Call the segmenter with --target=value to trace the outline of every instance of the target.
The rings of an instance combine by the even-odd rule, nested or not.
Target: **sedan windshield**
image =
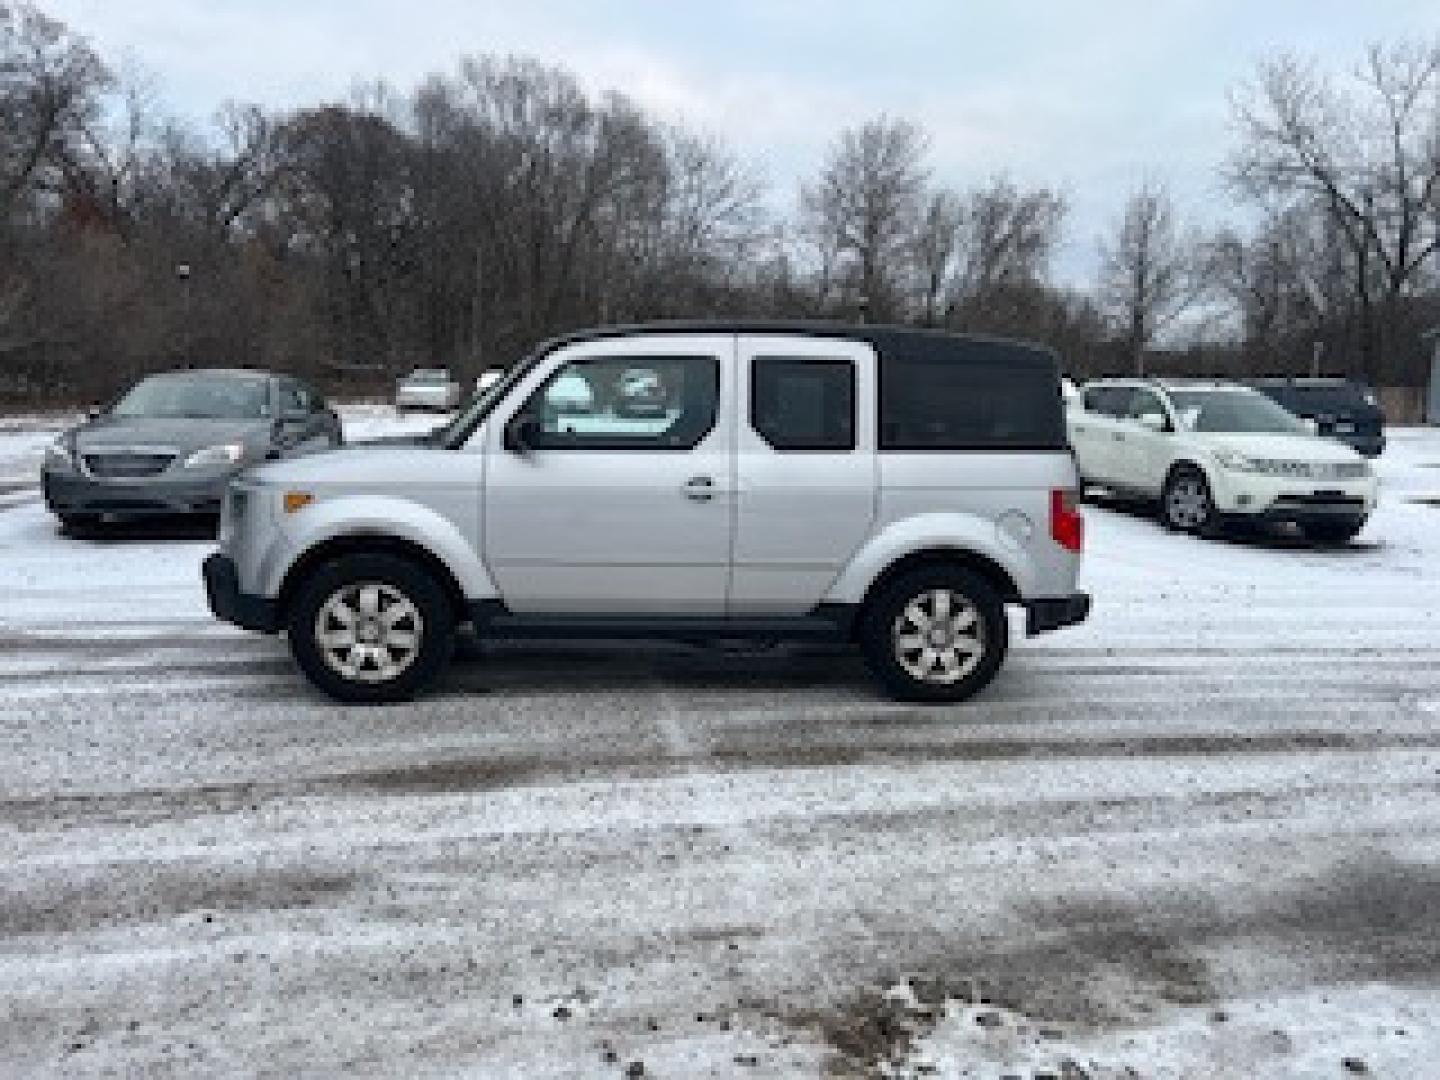
[[[164,375],[144,379],[117,401],[110,411],[112,416],[181,419],[261,419],[270,417],[268,385],[264,379],[206,376],[202,375]]]
[[[1194,390],[1190,391],[1172,391],[1170,396],[1176,413],[1185,427],[1195,432],[1208,433],[1302,434],[1307,430],[1300,420],[1267,397],[1257,392],[1245,390]]]

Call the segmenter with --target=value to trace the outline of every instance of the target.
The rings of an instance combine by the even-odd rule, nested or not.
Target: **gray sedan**
[[[104,520],[161,515],[217,515],[229,479],[249,464],[337,446],[343,441],[339,418],[313,389],[293,377],[248,370],[188,370],[148,376],[84,423],[62,434],[47,452],[42,469],[42,487],[47,505],[66,528],[83,527]]]

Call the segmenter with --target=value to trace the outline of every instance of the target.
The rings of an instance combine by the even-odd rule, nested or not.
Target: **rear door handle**
[[[712,478],[707,476],[697,476],[690,479],[683,485],[682,490],[686,497],[695,501],[710,501],[714,495],[714,482]]]
[[[1125,441],[1125,435],[1119,432],[1115,432],[1113,436],[1114,441]]]

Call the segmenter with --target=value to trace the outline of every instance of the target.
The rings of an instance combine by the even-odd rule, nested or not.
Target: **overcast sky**
[[[108,59],[134,61],[154,77],[164,103],[182,115],[203,121],[226,98],[286,106],[345,97],[355,82],[380,77],[402,89],[466,53],[526,53],[570,68],[593,88],[620,88],[659,114],[720,134],[769,176],[778,206],[790,207],[797,179],[814,171],[837,130],[884,111],[922,122],[932,136],[935,179],[961,185],[999,173],[1061,189],[1072,206],[1060,269],[1067,279],[1089,275],[1097,238],[1113,220],[1127,189],[1147,174],[1168,181],[1188,217],[1208,225],[1233,213],[1215,175],[1231,143],[1226,93],[1253,71],[1256,59],[1283,49],[1309,54],[1338,72],[1352,64],[1367,41],[1440,35],[1440,0],[727,0],[704,4],[676,0],[39,0],[38,7],[89,36]]]

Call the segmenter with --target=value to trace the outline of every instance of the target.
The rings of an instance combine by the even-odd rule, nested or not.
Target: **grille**
[[[1368,475],[1368,466],[1363,462],[1315,463],[1267,459],[1258,459],[1254,462],[1260,472],[1275,476],[1314,479],[1361,479]]]
[[[174,455],[166,453],[99,453],[84,455],[85,464],[91,475],[103,478],[140,478],[153,476],[165,471],[174,459]]]
[[[1292,509],[1321,507],[1360,512],[1364,510],[1364,500],[1359,498],[1344,496],[1337,493],[1327,493],[1320,492],[1308,495],[1298,495],[1286,496],[1276,500],[1273,509]]]

